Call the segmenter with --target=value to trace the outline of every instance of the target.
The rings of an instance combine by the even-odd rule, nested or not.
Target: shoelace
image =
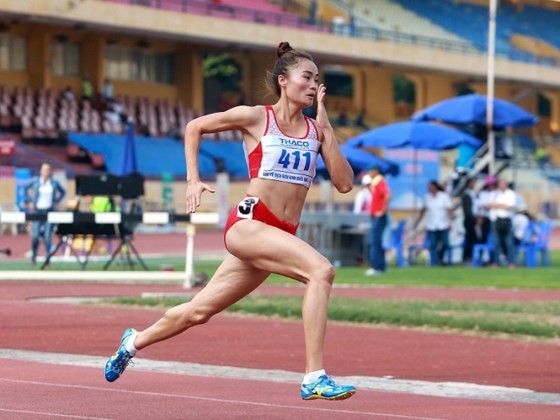
[[[334,379],[330,376],[326,376],[326,378],[324,382],[329,385],[333,387],[338,387],[338,386],[334,381]]]
[[[134,362],[132,360],[132,356],[126,351],[125,351],[122,358],[111,365],[118,371],[123,370],[130,365],[130,366],[134,366]]]

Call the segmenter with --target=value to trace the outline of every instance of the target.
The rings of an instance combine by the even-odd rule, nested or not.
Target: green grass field
[[[419,328],[440,331],[466,332],[481,335],[498,336],[517,339],[530,339],[545,340],[557,342],[560,337],[560,302],[488,302],[454,301],[391,300],[373,299],[368,300],[337,297],[331,297],[329,305],[329,320],[334,321],[379,326]],[[302,297],[272,296],[249,296],[229,308],[229,312],[290,319],[301,319]],[[184,298],[171,297],[153,298],[130,297],[126,298],[107,299],[106,303],[147,307],[168,308],[184,302]]]
[[[496,302],[399,300],[377,299],[357,299],[332,297],[329,306],[329,320],[377,326],[416,328],[438,331],[448,331],[522,339],[541,340],[558,342],[560,337],[560,302]],[[390,266],[387,272],[381,276],[369,277],[363,276],[367,267],[342,267],[337,270],[336,284],[361,285],[463,288],[478,288],[551,290],[560,289],[560,250],[552,253],[552,266],[529,269],[521,267],[514,270],[506,268],[476,268],[459,266],[443,267],[430,267],[423,265],[401,268]],[[296,319],[301,317],[302,298],[282,296],[248,296],[228,310],[238,313]],[[170,307],[184,301],[176,298],[150,299],[132,297],[107,301],[112,304],[119,304],[145,306]],[[177,271],[184,271],[184,258],[144,258],[151,271],[158,271],[170,267]],[[33,267],[26,261],[13,261],[5,260],[0,263],[0,270],[38,270],[40,266]],[[220,262],[200,260],[195,262],[195,272],[204,272],[210,276],[214,273]],[[47,270],[79,270],[77,263],[55,262]],[[296,284],[293,280],[273,274],[266,282],[270,284]],[[91,262],[87,270],[100,270],[105,262]],[[110,270],[128,270],[128,266],[115,261]]]

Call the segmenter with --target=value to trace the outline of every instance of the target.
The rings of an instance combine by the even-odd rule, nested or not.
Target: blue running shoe
[[[302,384],[301,391],[301,396],[303,400],[323,399],[330,400],[343,400],[351,397],[356,391],[355,386],[348,385],[346,386],[337,385],[328,375],[322,375],[314,382],[310,384]]]
[[[105,377],[108,382],[112,382],[118,379],[122,374],[130,362],[133,357],[125,348],[125,343],[137,330],[130,328],[125,330],[121,339],[121,343],[117,351],[107,362],[105,368]]]

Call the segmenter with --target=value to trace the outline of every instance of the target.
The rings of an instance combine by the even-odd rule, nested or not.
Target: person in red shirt
[[[371,193],[371,200],[369,210],[370,218],[369,251],[368,255],[371,268],[366,271],[365,275],[370,276],[383,273],[386,269],[385,252],[383,246],[383,233],[387,225],[388,217],[387,213],[389,203],[391,196],[390,190],[383,176],[379,166],[375,165],[370,167],[368,172],[371,177],[370,187]]]

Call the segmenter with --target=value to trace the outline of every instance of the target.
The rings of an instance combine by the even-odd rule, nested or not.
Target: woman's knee
[[[309,278],[310,281],[322,282],[327,284],[330,286],[333,282],[335,277],[336,271],[332,264],[326,258],[322,258],[313,264],[312,272]]]
[[[205,308],[195,307],[191,304],[187,304],[187,308],[175,307],[168,310],[164,313],[164,318],[175,324],[177,324],[183,329],[187,329],[194,326],[204,324],[210,320],[214,314],[213,312]]]

